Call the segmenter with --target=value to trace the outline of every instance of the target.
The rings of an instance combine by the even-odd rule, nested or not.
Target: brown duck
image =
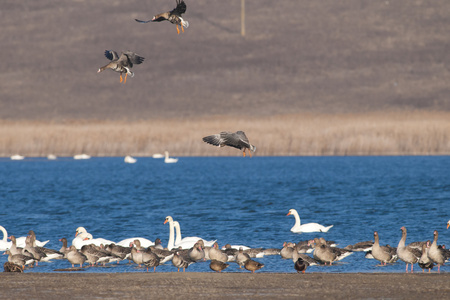
[[[225,269],[230,265],[221,261],[215,260],[211,260],[210,265],[211,270],[218,272],[220,272]]]
[[[185,0],[176,0],[177,5],[176,8],[168,12],[166,12],[156,15],[150,20],[145,21],[137,19],[135,19],[136,21],[141,23],[156,22],[160,22],[166,20],[177,26],[177,33],[180,34],[180,31],[178,27],[179,25],[181,28],[182,32],[184,32],[184,28],[188,28],[189,24],[189,23],[182,18],[181,15],[186,12],[186,5],[184,1]]]
[[[112,61],[104,66],[98,69],[98,74],[106,69],[112,69],[112,70],[120,73],[120,82],[126,83],[127,75],[134,77],[134,73],[131,70],[134,64],[140,64],[144,61],[144,57],[142,57],[131,51],[122,52],[119,58],[117,52],[110,50],[106,50],[104,54],[106,58]],[[122,77],[123,72],[126,74],[124,80]]]
[[[244,265],[244,268],[252,272],[253,273],[257,270],[262,269],[260,268],[264,267],[264,264],[258,262],[250,259],[246,261]]]

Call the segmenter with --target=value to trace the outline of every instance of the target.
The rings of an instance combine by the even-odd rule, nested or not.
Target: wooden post
[[[245,0],[241,0],[241,35],[244,36],[245,36]]]

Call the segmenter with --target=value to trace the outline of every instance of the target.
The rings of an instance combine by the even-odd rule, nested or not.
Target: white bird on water
[[[169,157],[169,152],[167,151],[165,151],[165,158],[164,162],[167,163],[176,163],[178,160],[178,158],[173,158]]]
[[[321,232],[328,232],[329,229],[333,227],[333,225],[327,226],[327,227],[317,223],[309,223],[301,225],[300,217],[299,216],[298,212],[294,209],[290,209],[287,215],[294,215],[295,219],[295,224],[291,229],[292,232],[297,233]]]

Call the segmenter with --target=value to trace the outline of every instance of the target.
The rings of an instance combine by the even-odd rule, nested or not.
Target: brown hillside
[[[0,119],[18,120],[23,119],[45,120],[94,119],[129,120],[188,117],[193,118],[214,115],[236,115],[258,117],[278,114],[307,112],[320,113],[353,113],[390,110],[431,110],[450,111],[450,57],[449,53],[450,1],[352,1],[246,0],[246,37],[240,36],[240,18],[241,0],[188,0],[185,18],[191,24],[184,34],[177,35],[175,26],[167,22],[143,24],[135,22],[133,18],[148,19],[153,15],[174,8],[176,1],[162,0],[95,0],[27,1],[3,0],[0,9],[0,39],[2,58],[0,77]],[[129,78],[125,85],[119,83],[119,75],[110,70],[97,74],[97,69],[108,62],[103,53],[106,49],[135,51],[146,58],[143,64],[134,67],[135,77]]]

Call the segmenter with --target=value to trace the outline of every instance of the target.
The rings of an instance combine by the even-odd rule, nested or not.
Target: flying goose
[[[238,131],[234,133],[224,131],[219,134],[210,135],[203,138],[203,141],[212,145],[221,147],[228,146],[236,148],[243,151],[243,156],[246,157],[246,151],[247,149],[251,158],[252,152],[256,152],[256,147],[250,144],[247,137],[243,131]]]
[[[104,54],[107,59],[112,60],[108,64],[100,68],[97,73],[99,73],[107,69],[112,69],[112,70],[120,73],[120,82],[126,83],[127,75],[134,77],[134,73],[131,70],[134,64],[141,64],[145,58],[140,56],[135,53],[130,51],[122,52],[120,58],[116,52],[112,50],[106,50]],[[124,80],[122,77],[123,72],[126,74]]]
[[[186,12],[186,5],[184,1],[185,0],[176,0],[177,5],[176,8],[168,12],[161,13],[157,15],[153,16],[154,17],[150,20],[144,21],[143,20],[135,19],[136,21],[141,23],[156,22],[160,22],[166,20],[177,26],[177,33],[180,34],[180,29],[179,31],[178,25],[180,25],[182,32],[184,32],[184,28],[188,28],[189,27],[189,23],[180,16]]]

